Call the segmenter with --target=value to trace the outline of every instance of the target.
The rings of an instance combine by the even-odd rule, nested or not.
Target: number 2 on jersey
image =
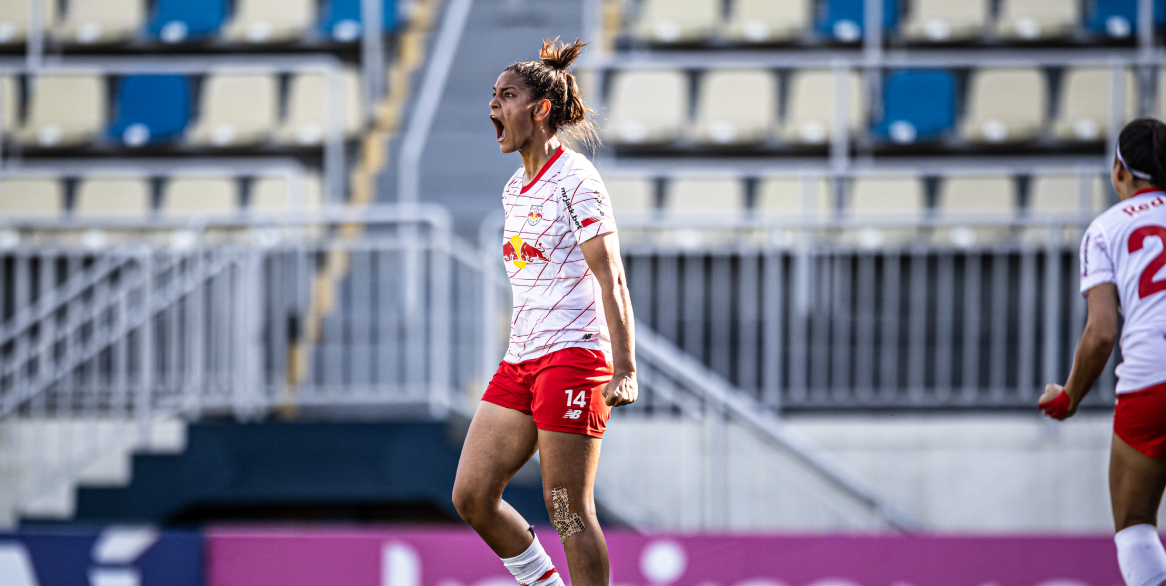
[[[1163,250],[1157,257],[1152,260],[1140,277],[1138,291],[1139,299],[1147,297],[1166,290],[1166,279],[1155,282],[1154,278],[1157,274],[1166,264],[1166,227],[1158,226],[1142,226],[1133,232],[1128,243],[1128,252],[1132,254],[1143,249],[1145,238],[1157,237],[1163,243]]]
[[[567,405],[569,406],[576,405],[585,408],[586,406],[586,391],[582,390],[578,392],[577,396],[574,396],[572,390],[566,390],[567,400]]]

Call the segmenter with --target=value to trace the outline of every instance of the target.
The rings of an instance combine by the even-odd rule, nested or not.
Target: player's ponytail
[[[1166,124],[1159,120],[1147,117],[1131,121],[1121,132],[1118,143],[1118,156],[1122,164],[1135,178],[1149,182],[1156,188],[1166,190]]]
[[[595,112],[584,103],[575,76],[566,71],[579,56],[587,44],[578,39],[572,43],[563,44],[557,39],[543,39],[539,60],[516,63],[506,68],[522,77],[536,100],[548,99],[551,104],[551,112],[548,121],[555,132],[565,132],[593,151],[598,144],[598,134],[587,114]]]

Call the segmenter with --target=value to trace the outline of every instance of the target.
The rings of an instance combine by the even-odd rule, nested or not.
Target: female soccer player
[[[1110,178],[1122,201],[1095,219],[1086,232],[1081,248],[1081,290],[1088,300],[1088,317],[1066,385],[1049,384],[1038,404],[1045,413],[1058,420],[1071,416],[1105,367],[1119,332],[1118,313],[1123,311],[1125,319],[1120,338],[1123,361],[1117,368],[1118,383],[1110,466],[1110,486],[1119,564],[1127,586],[1159,586],[1166,583],[1166,553],[1156,531],[1157,511],[1166,483],[1166,270],[1166,141],[1166,123],[1145,117],[1131,123],[1122,130]]]
[[[488,386],[471,424],[458,468],[452,499],[460,515],[485,540],[523,586],[560,586],[564,583],[527,522],[500,496],[513,475],[539,450],[546,508],[565,548],[572,584],[579,586],[607,586],[610,574],[606,543],[596,519],[593,492],[601,441],[611,408],[632,403],[637,397],[633,318],[610,202],[595,168],[585,157],[562,146],[558,133],[571,132],[586,142],[595,136],[574,77],[565,71],[586,44],[543,41],[540,61],[515,63],[498,77],[489,111],[502,153],[519,152],[523,164],[504,188],[505,236],[500,244],[513,290],[514,308],[508,353]]]

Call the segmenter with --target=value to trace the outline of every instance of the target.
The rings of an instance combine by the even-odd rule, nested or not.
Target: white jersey
[[[581,242],[616,230],[606,190],[593,165],[581,155],[563,147],[548,161],[529,185],[523,188],[524,169],[520,168],[505,187],[502,200],[506,216],[503,255],[512,287],[514,303],[511,335],[505,362],[515,363],[531,360],[570,347],[601,350],[611,362],[610,340],[598,281],[593,276],[581,250]]]
[[[1088,290],[1102,283],[1116,283],[1125,320],[1120,340],[1123,361],[1115,370],[1119,378],[1116,393],[1136,391],[1166,381],[1166,193],[1156,190],[1145,190],[1112,207],[1094,220],[1084,236],[1081,247],[1081,292],[1086,295]]]

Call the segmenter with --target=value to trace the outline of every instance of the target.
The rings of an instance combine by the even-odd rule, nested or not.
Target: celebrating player
[[[1059,420],[1071,416],[1105,367],[1118,335],[1118,311],[1124,312],[1125,321],[1120,338],[1123,361],[1116,370],[1119,379],[1110,466],[1110,485],[1119,564],[1127,586],[1160,586],[1166,583],[1166,553],[1156,531],[1157,511],[1166,483],[1166,270],[1166,144],[1166,123],[1145,117],[1129,124],[1121,132],[1111,176],[1121,202],[1095,219],[1086,232],[1081,248],[1081,290],[1088,300],[1088,317],[1066,385],[1049,384],[1038,404],[1045,413]]]
[[[595,168],[585,157],[562,146],[558,134],[567,131],[587,142],[595,136],[573,75],[565,72],[586,44],[543,42],[541,60],[511,64],[497,80],[489,113],[502,153],[519,152],[523,164],[505,187],[502,198],[506,219],[502,253],[513,289],[514,307],[509,348],[474,415],[459,464],[452,498],[460,515],[484,539],[523,586],[562,586],[562,580],[528,523],[500,497],[511,478],[539,450],[546,509],[565,547],[572,583],[576,586],[607,585],[610,574],[607,547],[596,518],[593,493],[601,442],[611,408],[636,401],[633,317],[609,199]]]

